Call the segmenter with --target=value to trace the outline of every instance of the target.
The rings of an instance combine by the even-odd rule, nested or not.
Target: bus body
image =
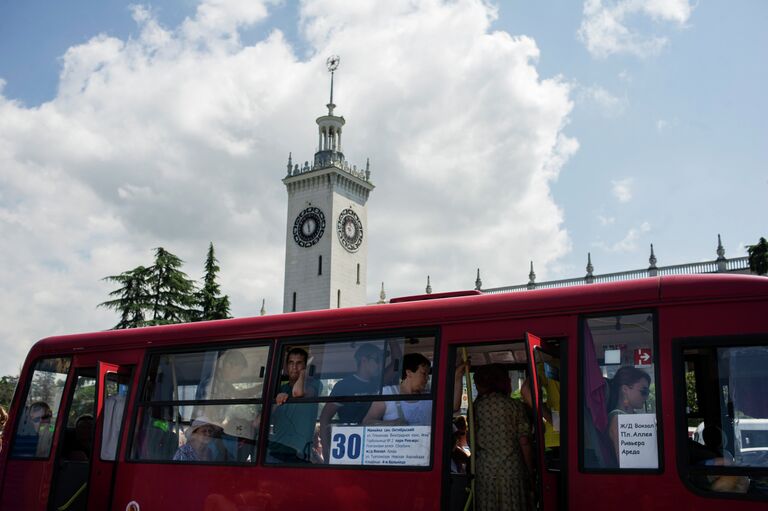
[[[532,390],[531,427],[535,472],[528,475],[538,509],[649,510],[765,509],[768,499],[768,398],[768,279],[754,276],[713,275],[665,277],[528,292],[406,301],[391,304],[45,338],[33,346],[24,365],[0,449],[0,510],[90,509],[145,510],[175,508],[217,510],[411,510],[464,509],[471,477],[452,468],[453,415],[466,413],[475,391],[467,375],[456,381],[454,369],[468,357],[472,373],[484,364],[499,364],[507,370],[515,390],[527,379]],[[409,352],[421,354],[432,364],[429,385],[422,394],[399,398],[431,412],[425,422],[392,421],[362,424],[376,401],[399,406],[397,383]],[[341,383],[367,364],[380,364],[375,390],[344,394]],[[297,388],[286,364],[297,346],[307,353],[303,395],[292,394],[279,406],[277,396]],[[617,388],[618,373],[642,376]],[[705,443],[688,432],[698,426],[711,441]],[[458,388],[463,394],[459,412],[453,403]],[[389,385],[395,396],[379,391]]]

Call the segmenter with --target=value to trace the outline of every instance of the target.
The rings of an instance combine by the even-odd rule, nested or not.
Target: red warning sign
[[[635,366],[652,365],[652,360],[651,349],[640,348],[634,350],[634,362]]]

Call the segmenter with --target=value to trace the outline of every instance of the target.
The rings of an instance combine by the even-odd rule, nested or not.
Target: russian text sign
[[[658,469],[658,454],[656,420],[656,414],[623,414],[617,416],[617,422],[619,446],[619,468]]]

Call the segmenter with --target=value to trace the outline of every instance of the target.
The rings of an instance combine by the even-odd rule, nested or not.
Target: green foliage
[[[145,314],[151,303],[151,298],[148,284],[149,270],[141,265],[131,270],[127,271],[115,276],[106,276],[103,280],[119,284],[121,287],[109,294],[113,299],[99,304],[100,307],[110,308],[119,312],[121,316],[119,323],[112,329],[122,329],[139,327],[147,325]]]
[[[230,317],[230,304],[228,295],[221,296],[220,287],[216,280],[217,275],[220,270],[215,254],[213,244],[210,243],[204,267],[205,271],[203,278],[203,287],[197,294],[198,315],[196,319],[203,320],[226,319]]]
[[[763,237],[761,237],[757,244],[748,247],[749,266],[751,271],[759,275],[764,275],[768,274],[768,241]]]
[[[698,399],[696,391],[696,382],[695,373],[692,371],[687,371],[685,374],[686,394],[687,408],[688,415],[695,415],[699,413],[698,404]]]
[[[230,318],[230,303],[228,295],[222,296],[216,279],[220,268],[211,242],[206,258],[202,289],[198,290],[196,284],[181,269],[184,261],[161,247],[156,248],[154,264],[148,267],[140,266],[117,275],[105,277],[103,280],[119,284],[118,288],[109,294],[111,299],[98,305],[117,311],[120,315],[120,321],[112,329],[119,329],[216,319]]]
[[[7,375],[0,378],[0,405],[8,410],[14,394],[18,381],[18,376],[13,376]]]
[[[148,270],[147,283],[151,292],[150,313],[151,318],[147,323],[151,325],[180,323],[190,321],[194,316],[195,294],[196,290],[194,282],[180,269],[183,263],[178,257],[159,246],[155,251],[155,263]]]

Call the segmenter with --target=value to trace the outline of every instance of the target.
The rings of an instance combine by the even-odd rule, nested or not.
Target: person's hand
[[[278,406],[283,404],[288,400],[289,396],[286,392],[282,392],[277,395],[275,399],[276,403]]]
[[[465,361],[461,361],[455,370],[455,379],[461,379],[464,374],[470,370],[470,360],[469,358]]]

